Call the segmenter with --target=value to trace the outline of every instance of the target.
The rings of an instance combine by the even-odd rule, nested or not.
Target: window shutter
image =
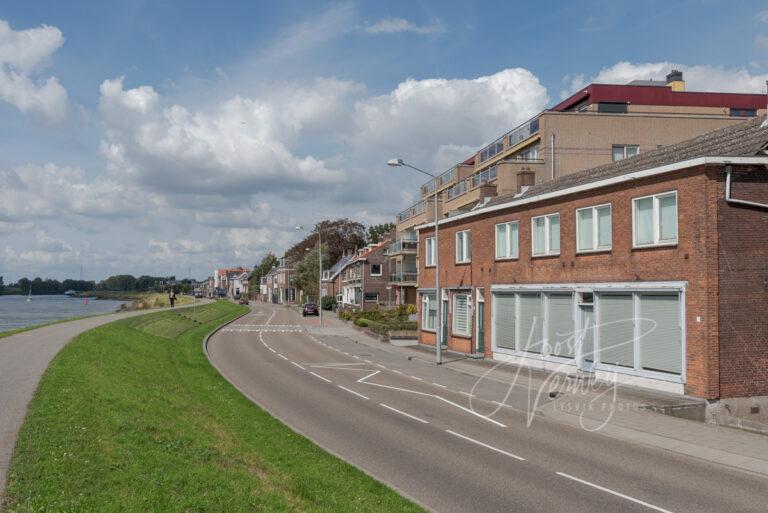
[[[641,334],[645,334],[640,340],[640,354],[641,366],[645,369],[680,374],[682,370],[682,351],[680,317],[680,306],[679,295],[660,295],[642,294],[640,298],[640,320]],[[655,329],[652,322],[656,323]]]
[[[469,321],[468,300],[466,295],[456,295],[454,301],[453,323],[454,329],[454,333],[463,335],[467,335],[470,333],[469,328]]]
[[[548,341],[551,354],[556,356],[569,357],[574,357],[575,343],[575,325],[573,315],[573,295],[569,294],[550,294],[549,298],[548,325]]]
[[[542,331],[543,317],[541,311],[541,295],[538,293],[522,293],[519,295],[520,305],[520,349],[532,352],[541,353],[543,344],[543,336]]]
[[[496,345],[501,348],[515,350],[516,327],[515,294],[496,294],[494,298],[495,311],[494,314]]]
[[[633,296],[629,294],[613,295],[599,294],[599,323],[598,327],[599,343],[598,355],[600,363],[630,367],[634,368],[634,319]]]

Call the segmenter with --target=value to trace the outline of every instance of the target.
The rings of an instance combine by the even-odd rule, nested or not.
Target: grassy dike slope
[[[419,507],[295,433],[246,399],[218,374],[201,351],[201,341],[212,329],[237,316],[244,308],[224,301],[191,310],[162,312],[115,322],[82,334],[63,349],[43,377],[18,440],[9,475],[5,507],[8,512],[115,512],[119,511],[186,512],[306,511],[311,512],[377,511],[420,511]]]

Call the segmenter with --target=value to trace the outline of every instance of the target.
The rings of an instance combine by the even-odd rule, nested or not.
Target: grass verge
[[[212,329],[237,316],[245,308],[223,301],[190,310],[160,312],[115,322],[82,334],[65,347],[52,362],[30,404],[27,418],[19,436],[8,477],[5,508],[8,513],[35,512],[244,512],[249,511],[362,512],[421,511],[418,506],[295,433],[245,398],[216,372],[201,351],[201,341]]]

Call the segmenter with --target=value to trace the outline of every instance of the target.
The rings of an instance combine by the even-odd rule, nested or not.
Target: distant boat
[[[64,292],[64,295],[71,297],[77,296],[77,291],[71,289]]]
[[[32,302],[32,286],[30,285],[28,296],[26,300],[26,302]]]

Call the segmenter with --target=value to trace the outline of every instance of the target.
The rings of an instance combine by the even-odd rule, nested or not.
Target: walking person
[[[169,292],[169,301],[171,308],[173,308],[176,300],[176,294],[174,289],[171,289]]]

